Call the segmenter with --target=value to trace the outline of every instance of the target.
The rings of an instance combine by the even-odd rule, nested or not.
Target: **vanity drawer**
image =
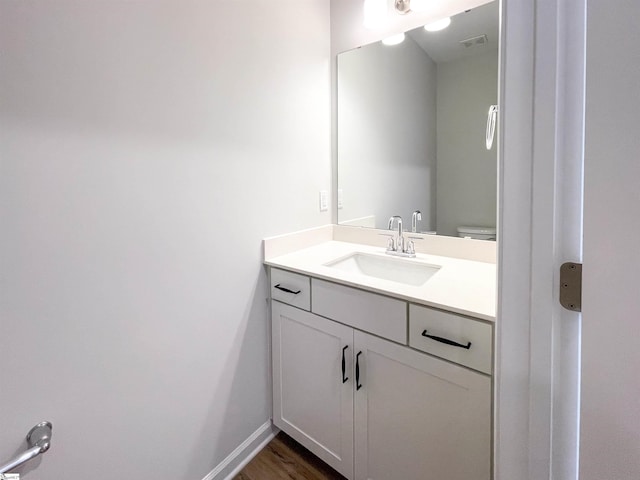
[[[312,281],[313,297],[312,312],[350,326],[388,339],[403,344],[407,345],[407,303],[399,300],[313,278]]]
[[[304,275],[299,274],[272,268],[271,271],[271,298],[290,305],[309,311],[310,309],[310,278]]]
[[[434,355],[480,371],[488,374],[492,373],[492,330],[491,325],[478,321],[453,314],[416,305],[409,305],[409,345],[415,348]],[[445,343],[441,340],[447,340],[466,346],[471,343],[469,349]],[[430,335],[439,339],[430,338],[424,335]]]

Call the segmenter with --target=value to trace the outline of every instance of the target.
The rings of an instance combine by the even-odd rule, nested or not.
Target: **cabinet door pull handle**
[[[279,284],[278,284],[273,287],[275,288],[285,292],[294,294],[296,295],[300,293],[302,291],[300,290],[294,291],[285,287],[283,287]]]
[[[359,357],[362,353],[362,351],[361,351],[357,353],[356,358],[356,365],[355,369],[356,375],[356,390],[360,390],[363,386],[364,385],[360,384],[360,372],[359,361]]]
[[[422,336],[426,337],[439,342],[449,345],[465,349],[470,349],[470,348],[472,344],[473,343],[469,342],[465,345],[456,342],[445,338],[436,336],[430,335],[427,334],[427,330],[426,329],[422,332]]]
[[[345,351],[348,347],[348,345],[347,345],[343,347],[342,352],[342,361],[341,365],[342,369],[342,383],[346,383],[348,381],[348,377],[345,376],[346,366],[345,355]]]

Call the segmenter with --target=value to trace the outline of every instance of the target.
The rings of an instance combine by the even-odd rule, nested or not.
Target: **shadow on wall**
[[[6,473],[16,473],[20,475],[20,477],[26,476],[30,472],[37,469],[42,462],[43,456],[39,454],[39,456]],[[0,463],[4,464],[9,461],[24,453],[29,447],[25,437],[25,439],[15,451],[11,455],[6,458],[0,458]],[[53,448],[53,443],[53,439],[51,448]]]

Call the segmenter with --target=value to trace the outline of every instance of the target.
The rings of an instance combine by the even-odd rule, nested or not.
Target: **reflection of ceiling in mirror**
[[[446,29],[435,32],[427,32],[421,26],[407,33],[436,63],[449,62],[458,59],[498,49],[498,35],[499,1],[494,1],[454,16],[450,25]],[[478,37],[486,34],[486,43],[465,47],[461,42],[471,38]]]

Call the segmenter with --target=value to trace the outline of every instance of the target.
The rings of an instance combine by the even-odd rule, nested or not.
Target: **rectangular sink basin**
[[[348,272],[413,286],[420,286],[427,282],[440,268],[440,266],[425,264],[406,259],[359,253],[353,253],[346,257],[341,258],[325,264],[325,266]]]

